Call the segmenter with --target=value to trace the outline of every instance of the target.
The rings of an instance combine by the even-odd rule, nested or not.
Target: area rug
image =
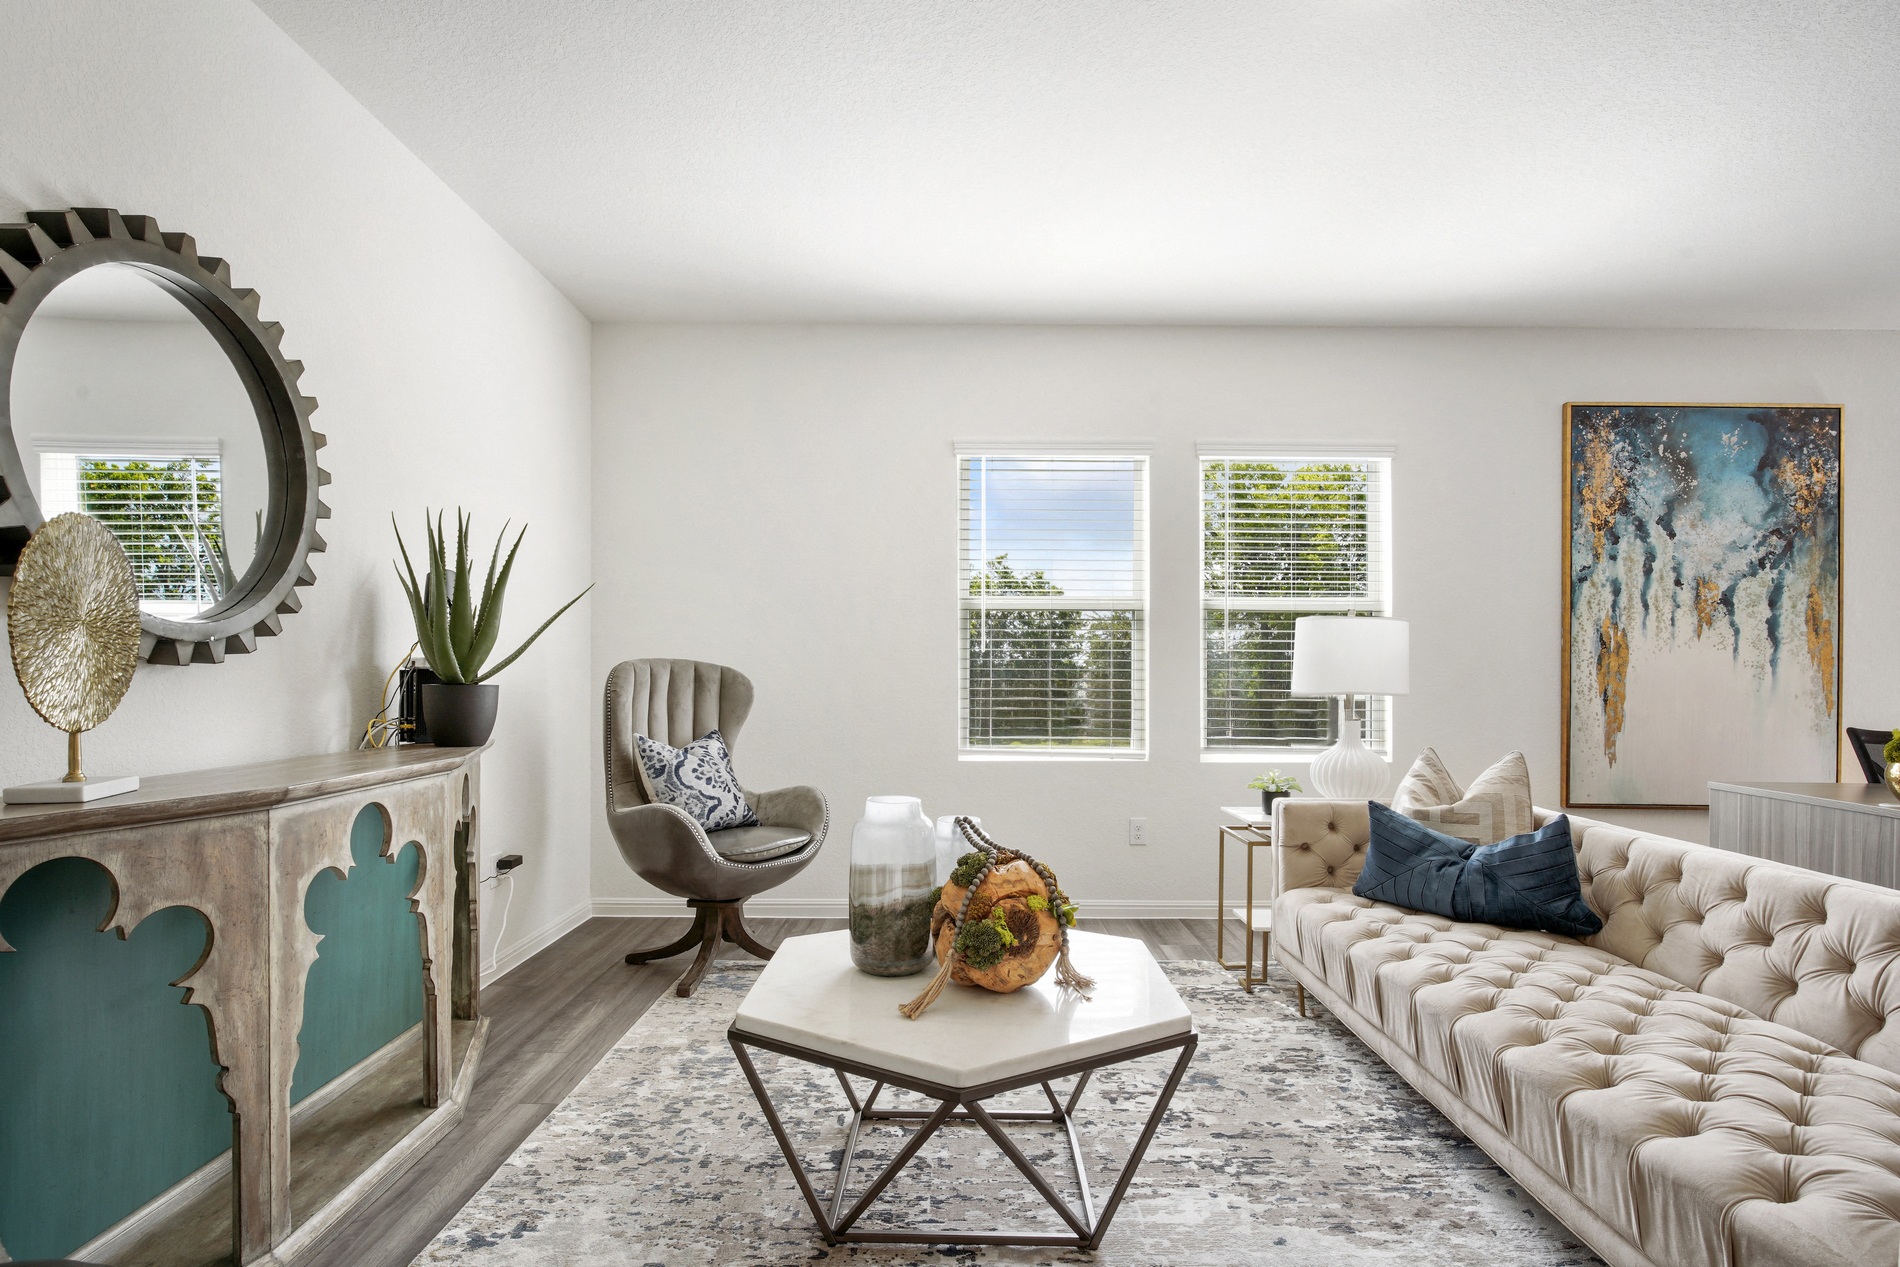
[[[664,994],[415,1261],[476,1267],[750,1267],[820,1261],[857,1264],[1092,1263],[1117,1267],[1423,1263],[1581,1267],[1599,1261],[1343,1027],[1319,1010],[1301,1019],[1283,983],[1248,994],[1212,962],[1175,962],[1164,968],[1194,1012],[1201,1037],[1198,1053],[1099,1251],[824,1245],[724,1038],[724,1029],[757,970],[722,964],[688,1001]],[[940,1132],[865,1217],[864,1226],[1059,1228],[1058,1221],[981,1131],[969,1126]],[[1165,1075],[1171,1052],[1096,1075],[1077,1113],[1097,1194],[1109,1191]],[[846,1101],[831,1073],[760,1053],[760,1070],[821,1189],[826,1194],[844,1145]],[[1018,1125],[1011,1134],[1044,1172],[1075,1187],[1057,1127]],[[868,1131],[853,1169],[857,1191],[900,1147],[905,1130]]]

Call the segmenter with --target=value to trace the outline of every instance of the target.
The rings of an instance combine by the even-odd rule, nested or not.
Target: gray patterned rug
[[[1202,1036],[1197,1056],[1099,1252],[933,1247],[825,1247],[731,1054],[723,1030],[757,970],[720,964],[690,1001],[664,995],[464,1208],[415,1263],[496,1267],[765,1267],[815,1261],[873,1264],[1086,1263],[1133,1267],[1201,1265],[1435,1263],[1579,1267],[1599,1261],[1336,1021],[1320,1012],[1301,1020],[1287,988],[1270,987],[1250,996],[1213,963],[1179,962],[1164,967],[1194,1012]],[[1057,1219],[978,1129],[949,1127],[932,1141],[864,1219],[945,1227],[1058,1227]],[[1164,1076],[1171,1052],[1098,1074],[1078,1111],[1096,1192],[1108,1192]],[[760,1070],[810,1168],[835,1170],[845,1135],[845,1100],[830,1073],[759,1053]],[[1013,1136],[1051,1177],[1067,1176],[1063,1138],[1054,1127],[1016,1126]],[[868,1132],[853,1170],[858,1189],[902,1144],[897,1129]],[[830,1173],[814,1178],[828,1194]]]

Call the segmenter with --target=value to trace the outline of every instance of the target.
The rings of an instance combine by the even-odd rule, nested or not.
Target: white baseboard
[[[1213,919],[1215,904],[1211,898],[1188,901],[1092,901],[1085,898],[1078,901],[1084,925],[1089,918],[1106,919]],[[847,915],[845,899],[805,899],[764,897],[747,900],[746,911],[755,918],[813,918],[842,919]],[[683,900],[667,898],[594,899],[591,915],[608,918],[653,918],[683,916],[689,913]]]
[[[117,1258],[156,1226],[221,1183],[229,1184],[231,1156],[227,1150],[72,1252],[86,1257],[85,1261],[103,1261]]]
[[[372,1073],[386,1060],[392,1057],[407,1044],[420,1041],[422,1023],[418,1022],[381,1048],[304,1098],[291,1108],[291,1119],[294,1126],[325,1105],[333,1101]]]
[[[758,918],[844,918],[847,912],[844,899],[799,899],[766,897],[748,899],[745,905],[747,913]],[[684,899],[664,898],[597,899],[592,902],[591,912],[594,917],[619,918],[661,918],[690,916],[691,912]]]
[[[1154,900],[1132,901],[1091,900],[1085,897],[1076,899],[1084,927],[1089,919],[1158,919],[1213,920],[1216,906],[1212,898],[1189,900],[1163,901]]]
[[[598,912],[597,904],[583,900],[574,907],[504,948],[498,947],[494,956],[483,968],[483,983],[487,984],[501,977],[582,924]],[[677,903],[655,903],[671,906]],[[654,914],[665,914],[657,909]]]
[[[73,1252],[82,1259],[105,1261],[118,1258],[157,1225],[219,1184],[229,1182],[231,1155],[228,1149]],[[375,1072],[404,1047],[417,1041],[422,1028],[417,1024],[291,1107],[291,1119],[293,1127]]]

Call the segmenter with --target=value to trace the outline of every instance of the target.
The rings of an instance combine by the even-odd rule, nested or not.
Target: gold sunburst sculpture
[[[80,783],[84,781],[78,735],[103,723],[117,707],[129,687],[138,662],[141,632],[139,597],[128,558],[112,532],[92,516],[68,512],[52,518],[29,540],[16,565],[8,605],[8,625],[14,669],[30,705],[45,721],[68,734],[69,770],[63,782]]]

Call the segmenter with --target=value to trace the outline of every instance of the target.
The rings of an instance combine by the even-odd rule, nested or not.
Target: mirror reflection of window
[[[9,386],[14,435],[43,515],[75,510],[97,517],[115,533],[131,559],[147,615],[188,622],[231,597],[256,558],[269,496],[269,474],[260,424],[244,380],[219,342],[178,297],[138,268],[108,264],[86,269],[61,283],[35,310],[20,340]]]
[[[97,518],[113,531],[129,557],[144,612],[174,619],[187,619],[216,604],[236,583],[226,545],[220,443],[216,437],[171,441],[127,437],[91,439],[35,436],[39,452],[42,506],[47,517],[74,510]]]

